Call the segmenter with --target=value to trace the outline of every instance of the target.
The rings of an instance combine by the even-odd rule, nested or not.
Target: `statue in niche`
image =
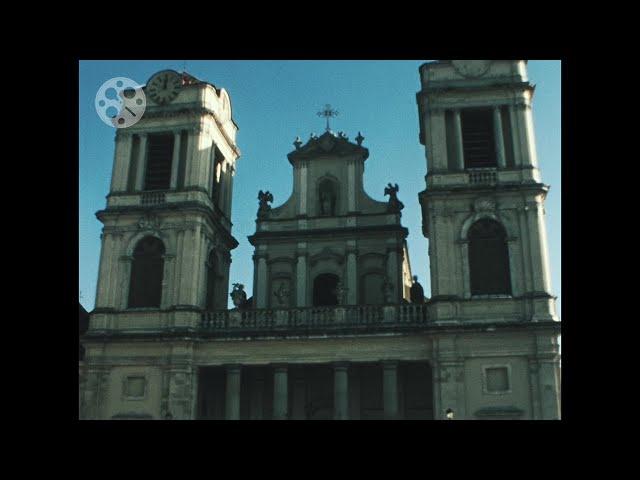
[[[399,201],[397,197],[397,193],[399,190],[398,184],[393,185],[390,182],[384,191],[384,196],[389,195],[389,198],[387,210],[390,212],[400,212],[404,208],[404,204],[400,201]]]
[[[334,291],[336,295],[337,303],[337,305],[344,305],[346,298],[346,294],[348,290],[348,288],[347,288],[343,285],[341,280],[338,280],[338,282]]]
[[[336,196],[335,187],[333,182],[329,180],[324,180],[320,185],[319,192],[320,210],[320,214],[324,216],[335,216]]]
[[[239,283],[234,283],[232,292],[230,293],[234,306],[239,309],[245,306],[247,299],[247,295],[244,289],[244,285]]]
[[[274,296],[276,297],[279,306],[285,307],[289,306],[289,300],[290,292],[286,284],[287,282],[281,281],[278,290],[274,291]]]
[[[268,191],[264,192],[260,189],[258,196],[259,204],[259,208],[257,214],[258,218],[266,218],[268,215],[271,209],[269,202],[273,202],[273,195]]]

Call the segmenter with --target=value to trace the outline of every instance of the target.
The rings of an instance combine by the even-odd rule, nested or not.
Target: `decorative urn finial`
[[[302,144],[302,142],[299,136],[298,135],[293,143],[294,147],[295,145],[296,150],[299,150]]]

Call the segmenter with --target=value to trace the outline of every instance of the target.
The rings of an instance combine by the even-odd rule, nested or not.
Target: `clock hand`
[[[167,88],[168,76],[165,76],[164,79],[163,89],[166,90]]]

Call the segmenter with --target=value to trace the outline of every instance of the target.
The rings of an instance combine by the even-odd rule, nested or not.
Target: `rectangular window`
[[[488,168],[497,166],[495,149],[493,115],[492,109],[486,108],[466,109],[461,112],[463,147],[465,168]]]
[[[126,378],[125,383],[125,387],[124,396],[128,398],[144,398],[145,394],[146,381],[144,376],[131,376]]]
[[[174,134],[155,134],[148,137],[146,174],[145,179],[145,190],[166,190],[170,188],[172,158],[173,154]]]
[[[503,367],[489,367],[485,368],[485,384],[487,393],[501,393],[510,391],[509,374],[509,369],[505,366]]]

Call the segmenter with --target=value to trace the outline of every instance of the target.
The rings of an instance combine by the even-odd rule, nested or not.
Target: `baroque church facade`
[[[117,130],[113,174],[106,207],[95,215],[104,224],[95,309],[91,312],[88,330],[81,335],[79,406],[81,419],[560,419],[559,323],[551,290],[543,202],[549,187],[543,184],[538,170],[531,110],[534,87],[528,81],[525,60],[441,60],[420,66],[421,91],[417,95],[421,144],[425,145],[427,162],[426,189],[419,194],[431,271],[431,297],[426,299],[412,277],[397,185],[387,185],[388,202],[374,201],[363,188],[364,163],[370,155],[359,132],[352,142],[346,134],[327,131],[304,142],[298,138],[287,157],[292,167],[294,191],[282,205],[273,208],[273,193],[260,191],[255,233],[248,238],[254,249],[253,297],[248,298],[241,284],[229,288],[230,253],[239,243],[231,234],[231,201],[236,162],[240,156],[229,96],[225,90],[184,73],[162,71],[152,76],[144,90],[149,102],[143,118],[133,126]],[[229,294],[235,307],[227,309]]]

